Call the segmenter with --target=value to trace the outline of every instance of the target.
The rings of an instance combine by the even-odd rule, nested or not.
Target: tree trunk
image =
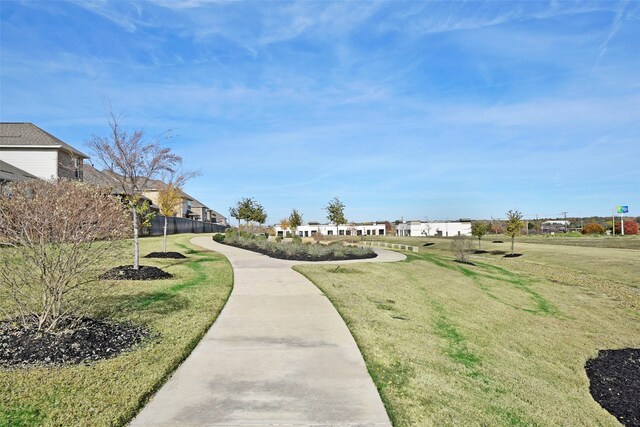
[[[165,214],[164,221],[163,242],[163,248],[165,254],[167,252],[166,248],[167,232],[168,220],[166,215]]]
[[[481,250],[481,237],[477,238],[479,239],[479,250]]]
[[[514,244],[515,236],[512,236],[511,249],[511,255],[514,255]]]
[[[139,270],[139,232],[138,219],[136,211],[136,205],[134,201],[132,211],[133,226],[134,234],[134,258],[133,267],[135,270]]]

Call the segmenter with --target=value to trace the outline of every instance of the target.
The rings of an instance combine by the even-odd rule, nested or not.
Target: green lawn
[[[397,426],[414,425],[618,425],[616,419],[600,407],[590,396],[583,363],[600,349],[630,347],[640,347],[640,306],[638,302],[639,250],[589,248],[516,243],[516,251],[524,253],[523,257],[508,259],[488,254],[472,258],[476,266],[463,265],[452,260],[446,239],[430,239],[435,245],[421,248],[420,254],[407,253],[408,261],[388,264],[352,264],[340,267],[328,265],[304,265],[295,268],[312,280],[332,301],[345,320],[357,341],[392,419]],[[492,244],[485,240],[486,249],[506,250],[507,244]],[[423,245],[425,239],[403,239],[408,244]]]
[[[168,250],[181,252],[189,257],[182,260],[161,260],[141,259],[141,264],[158,266],[175,275],[174,279],[157,281],[118,281],[99,299],[93,315],[106,315],[119,320],[145,325],[156,335],[138,348],[112,359],[86,365],[52,368],[0,370],[0,426],[102,426],[123,425],[132,418],[145,402],[190,352],[216,318],[227,300],[232,287],[232,268],[222,255],[194,247],[188,243],[194,235],[169,236]],[[162,250],[162,238],[146,238],[141,240],[141,254]],[[124,253],[120,264],[131,264],[131,254]]]

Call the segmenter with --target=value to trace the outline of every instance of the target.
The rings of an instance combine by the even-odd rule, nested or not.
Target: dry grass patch
[[[475,266],[456,264],[447,252],[438,248],[445,241],[424,249],[419,254],[407,253],[408,258],[405,262],[385,264],[355,264],[339,267],[328,265],[304,265],[295,268],[315,283],[332,301],[347,323],[358,343],[395,425],[617,425],[617,421],[591,398],[584,363],[602,348],[640,347],[640,314],[588,287],[554,283],[533,271],[526,273],[510,268],[521,259],[496,260],[489,257],[473,259]]]

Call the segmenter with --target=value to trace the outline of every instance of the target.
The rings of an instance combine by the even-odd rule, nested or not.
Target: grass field
[[[195,248],[188,243],[192,235],[169,236],[168,250],[181,252],[189,257],[182,260],[141,259],[141,264],[158,266],[175,275],[174,279],[157,281],[117,281],[97,303],[93,315],[108,315],[112,318],[144,325],[156,335],[138,348],[112,359],[86,365],[64,367],[0,370],[0,426],[111,426],[125,424],[190,352],[213,322],[224,305],[232,288],[232,270],[227,260],[219,254]],[[162,238],[146,238],[141,240],[141,254],[162,250]],[[131,264],[130,253],[126,252],[119,264]]]
[[[352,264],[347,266],[307,265],[295,267],[315,283],[332,301],[351,329],[395,425],[538,425],[542,426],[619,425],[616,419],[605,411],[590,397],[584,363],[601,349],[631,347],[640,347],[640,298],[638,280],[640,276],[640,250],[566,246],[516,242],[516,250],[525,256],[509,259],[489,254],[473,257],[474,266],[459,264],[452,259],[446,239],[430,239],[435,245],[421,248],[421,253],[407,253],[408,261],[391,264]],[[483,243],[486,250],[507,250],[509,243],[492,244],[488,238]],[[425,239],[414,238],[403,241],[416,245],[424,245]]]

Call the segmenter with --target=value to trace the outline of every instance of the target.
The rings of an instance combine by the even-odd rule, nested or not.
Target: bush
[[[624,220],[624,234],[627,235],[638,235],[639,233],[639,225],[636,221],[630,220]],[[616,234],[621,234],[621,226],[620,222],[616,222],[615,229]]]
[[[603,234],[605,233],[605,229],[601,224],[595,223],[587,223],[589,224],[585,224],[582,230],[582,234]]]
[[[295,243],[302,243],[302,237],[298,235],[294,235],[292,238],[292,242]]]
[[[261,253],[275,258],[291,260],[308,261],[322,261],[341,260],[373,258],[377,255],[371,248],[349,247],[342,245],[328,245],[293,243],[274,242],[266,240],[250,239],[235,236],[232,240],[228,238],[223,243]]]
[[[54,331],[67,320],[72,322],[85,314],[99,293],[91,292],[105,263],[116,258],[131,225],[121,203],[107,191],[82,183],[62,180],[56,181],[35,180],[14,183],[9,187],[0,188],[0,240],[7,246],[0,249],[0,298],[12,301],[15,312],[25,328],[34,324],[39,331]]]
[[[464,236],[456,236],[452,239],[450,247],[457,261],[467,263],[471,249],[471,240]]]
[[[223,243],[225,239],[225,235],[220,233],[213,235],[213,240],[219,243]]]

